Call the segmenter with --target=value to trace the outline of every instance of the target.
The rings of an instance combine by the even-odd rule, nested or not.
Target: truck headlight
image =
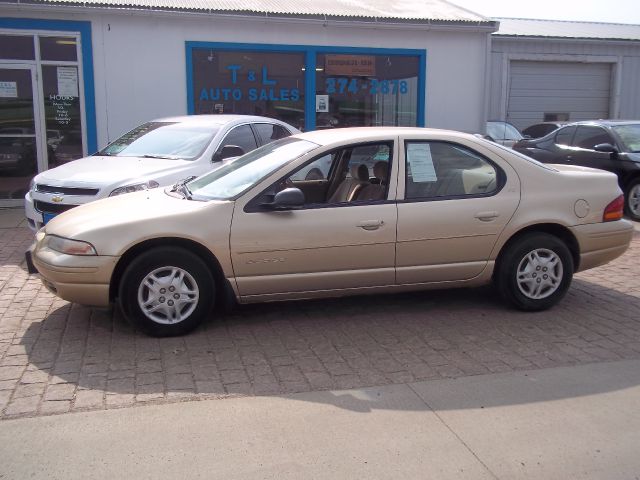
[[[75,240],[54,235],[46,235],[43,240],[43,247],[45,247],[58,252],[70,255],[94,256],[98,255],[95,249],[90,243],[78,240]]]
[[[114,196],[122,194],[145,190],[158,187],[159,183],[153,180],[144,183],[133,184],[117,188],[112,191],[109,196]]]

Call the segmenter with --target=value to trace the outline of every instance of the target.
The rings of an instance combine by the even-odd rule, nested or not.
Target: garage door
[[[508,102],[507,107],[507,119],[521,130],[532,124],[547,120],[568,120],[572,121],[609,118],[611,72],[611,63],[576,63],[525,61],[512,61]]]

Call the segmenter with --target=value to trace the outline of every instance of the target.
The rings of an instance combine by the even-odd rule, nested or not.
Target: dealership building
[[[640,118],[640,26],[489,19],[441,0],[403,2],[328,0],[304,3],[281,0],[90,0],[86,1],[0,0],[0,207],[20,204],[31,177],[37,172],[93,152],[140,123],[163,116],[220,113],[256,114],[279,118],[303,130],[369,125],[427,126],[481,133],[487,119],[507,119],[521,128],[542,119]]]

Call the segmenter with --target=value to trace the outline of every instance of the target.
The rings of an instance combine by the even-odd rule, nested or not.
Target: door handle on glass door
[[[384,220],[369,220],[367,221],[363,221],[358,223],[357,227],[361,228],[365,230],[375,230],[377,229],[384,224]]]

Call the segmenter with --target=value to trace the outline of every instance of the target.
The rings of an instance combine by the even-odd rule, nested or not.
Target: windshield
[[[207,126],[173,122],[148,122],[134,129],[110,144],[97,154],[100,155],[126,157],[145,157],[175,159],[192,159],[200,156],[220,127],[209,125]]]
[[[265,145],[189,183],[188,186],[194,197],[200,199],[233,199],[241,194],[281,167],[318,147],[317,144],[304,140],[288,137]]]
[[[614,126],[612,128],[619,137],[624,145],[626,151],[631,152],[640,152],[640,124],[630,124],[626,125],[622,125]]]
[[[505,140],[519,140],[523,138],[519,131],[512,125],[506,122],[487,122],[487,134],[495,139]]]

